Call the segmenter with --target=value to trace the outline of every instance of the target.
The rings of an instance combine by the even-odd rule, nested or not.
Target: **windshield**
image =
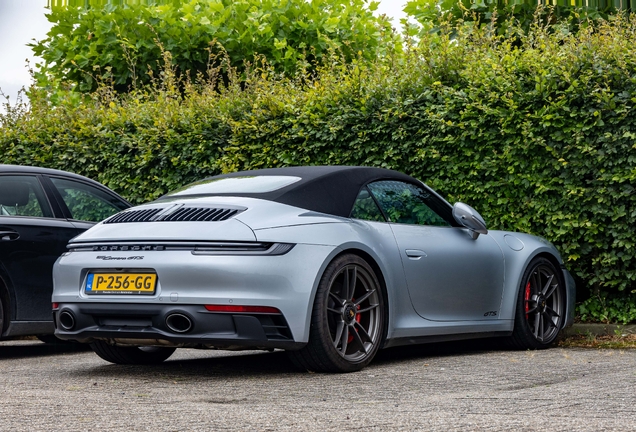
[[[165,196],[200,195],[231,194],[262,193],[271,192],[290,185],[302,179],[300,177],[290,176],[244,176],[239,177],[208,179],[192,183],[169,193]]]

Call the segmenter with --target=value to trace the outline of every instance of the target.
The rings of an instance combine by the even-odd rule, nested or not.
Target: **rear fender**
[[[286,242],[328,245],[335,248],[324,259],[314,280],[311,295],[311,300],[307,306],[307,317],[311,316],[317,288],[327,266],[341,253],[361,251],[373,259],[380,271],[386,287],[386,300],[388,307],[387,338],[391,337],[396,324],[395,320],[402,314],[412,314],[414,311],[407,292],[399,254],[390,227],[386,224],[352,220],[348,220],[344,223],[333,222],[255,230],[258,241]],[[310,319],[306,324],[305,333],[308,337],[309,333]]]

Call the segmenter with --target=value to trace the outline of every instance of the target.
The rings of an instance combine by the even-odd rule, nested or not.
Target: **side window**
[[[99,222],[120,211],[127,207],[123,202],[95,187],[83,183],[65,179],[51,177],[50,179],[62,197],[71,214],[73,219],[78,220],[94,222]]]
[[[34,176],[26,176],[8,175],[6,176],[0,176],[0,216],[15,216],[38,217],[54,217],[45,195],[38,179]]]
[[[366,187],[363,187],[359,193],[354,204],[350,217],[352,218],[371,221],[386,222],[386,221],[375,201]]]
[[[398,181],[378,181],[368,186],[372,193],[379,203],[391,222],[397,223],[436,226],[451,226],[444,219],[431,209],[430,205],[434,199],[425,190],[414,185]]]

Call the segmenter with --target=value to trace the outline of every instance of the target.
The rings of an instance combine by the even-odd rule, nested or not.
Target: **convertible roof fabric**
[[[339,166],[306,166],[299,167],[276,168],[238,172],[211,177],[209,179],[216,179],[249,176],[292,176],[301,177],[300,181],[274,191],[262,193],[221,193],[212,195],[219,196],[243,196],[264,199],[314,211],[348,218],[361,187],[370,182],[378,180],[396,180],[418,184],[422,183],[407,175],[393,170],[369,167]]]

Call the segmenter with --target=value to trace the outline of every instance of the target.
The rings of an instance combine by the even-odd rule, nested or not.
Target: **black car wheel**
[[[351,372],[360,370],[370,363],[380,347],[384,333],[385,316],[384,301],[380,284],[373,270],[366,261],[356,255],[348,254],[337,258],[327,267],[318,286],[312,315],[309,342],[302,350],[288,352],[292,361],[302,369],[321,372]]]
[[[155,364],[163,362],[173,354],[176,348],[162,347],[138,347],[118,346],[110,345],[103,341],[95,341],[89,345],[97,355],[106,361],[117,364],[137,365],[148,364]]]
[[[563,325],[566,301],[565,290],[555,267],[550,261],[544,258],[537,258],[530,263],[523,276],[519,291],[516,307],[514,330],[510,340],[512,347],[520,349],[540,349],[549,346],[556,338]]]

